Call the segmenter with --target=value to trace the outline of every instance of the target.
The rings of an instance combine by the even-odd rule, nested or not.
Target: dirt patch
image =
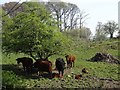
[[[120,83],[119,85],[120,81],[119,80],[115,80],[108,78],[100,78],[93,76],[95,77],[89,76],[85,77],[89,79],[87,80],[91,80],[97,84],[96,87],[101,88],[120,88]]]
[[[120,64],[120,60],[115,57],[114,58],[111,54],[98,52],[99,53],[94,54],[96,55],[90,59],[91,61],[98,62],[98,61],[111,63]]]

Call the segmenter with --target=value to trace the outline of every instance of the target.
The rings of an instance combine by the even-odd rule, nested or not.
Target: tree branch
[[[4,17],[11,13],[11,12],[13,12],[18,9],[23,3],[17,7],[16,9],[14,9],[16,5],[18,5],[21,0],[19,0],[20,1],[15,4],[15,5],[4,15],[2,17]],[[14,10],[13,10],[14,9]]]

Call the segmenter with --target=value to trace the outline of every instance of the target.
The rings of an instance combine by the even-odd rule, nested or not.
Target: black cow
[[[56,68],[58,71],[59,72],[59,75],[60,77],[63,77],[64,69],[65,69],[65,61],[63,60],[63,58],[57,58],[55,64],[56,65]],[[60,74],[60,73],[62,73]],[[61,74],[62,74],[62,75]]]
[[[28,72],[32,71],[33,60],[31,58],[27,57],[21,57],[23,58],[18,58],[16,59],[17,63],[17,64],[22,63],[24,71]]]

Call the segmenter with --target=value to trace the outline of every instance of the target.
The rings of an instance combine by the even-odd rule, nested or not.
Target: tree
[[[23,12],[24,10],[24,6],[22,5],[26,2],[21,3],[17,2],[11,2],[7,3],[6,2],[3,6],[2,4],[2,8],[6,13],[1,16],[3,17],[9,15],[9,17],[14,17],[17,13],[18,12]]]
[[[62,30],[62,17],[64,12],[63,7],[64,9],[65,5],[63,2],[48,2],[46,5],[46,6],[48,9],[49,10],[50,10],[54,18],[56,19],[58,28],[59,28],[61,32]]]
[[[104,24],[104,29],[106,33],[106,34],[110,34],[110,38],[113,38],[113,34],[120,29],[118,29],[118,24],[116,22],[112,21],[108,21],[108,22]]]
[[[77,26],[78,14],[80,10],[79,9],[75,4],[66,3],[62,2],[48,2],[46,5],[46,6],[48,9],[49,10],[50,10],[54,18],[56,19],[58,23],[58,27],[60,30],[61,31],[68,29],[72,29],[71,30]]]
[[[80,25],[79,26],[80,30],[83,26],[83,25],[88,18],[88,15],[90,15],[85,13],[87,12],[81,11],[79,14],[79,23]]]
[[[70,24],[69,27],[70,25],[70,30],[76,29],[77,28],[78,14],[80,11],[80,9],[74,4],[68,4],[70,7],[69,20]]]
[[[7,15],[3,17],[1,16],[6,14],[4,10],[1,8],[1,12],[2,12],[0,16],[2,23],[3,26],[1,27],[4,28],[8,26],[8,25],[12,23],[12,19]]]
[[[79,37],[82,38],[86,39],[87,40],[91,38],[91,34],[92,34],[91,30],[88,28],[84,27],[80,29],[79,32]]]
[[[116,37],[120,38],[120,29],[118,32],[118,36]]]
[[[64,32],[71,36],[78,39],[79,40],[81,38],[87,40],[89,40],[91,37],[92,33],[90,29],[85,27],[80,29],[75,29],[68,31]]]
[[[104,24],[103,26],[102,22],[98,22],[97,26],[96,27],[96,32],[94,38],[94,39],[99,41],[102,40],[106,39],[106,35],[104,29]]]
[[[16,52],[17,53],[24,53],[29,55],[36,60],[37,59],[41,59],[45,60],[49,57],[53,55],[63,53],[67,46],[69,46],[69,39],[68,39],[60,32],[59,31],[56,26],[56,23],[52,17],[47,11],[43,5],[39,5],[38,7],[31,8],[25,12],[18,13],[12,20],[12,23],[8,24],[8,26],[3,28],[3,51],[5,52],[12,53]],[[5,26],[5,24],[2,25]]]

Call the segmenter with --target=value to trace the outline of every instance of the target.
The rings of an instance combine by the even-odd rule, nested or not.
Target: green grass
[[[91,76],[96,76],[102,78],[110,78],[115,80],[119,80],[118,75],[119,71],[118,73],[118,65],[114,64],[110,64],[101,62],[93,62],[95,63],[91,62],[87,62],[85,61],[83,62],[77,62],[76,64],[76,68],[72,70],[74,71],[72,72],[80,73],[82,69],[83,67],[84,69],[84,67],[88,69],[90,77]]]
[[[6,55],[7,54],[2,54],[2,64],[16,64],[16,60],[17,58],[27,56],[28,58],[28,56],[22,53],[18,54],[10,53],[12,54]]]
[[[69,88],[75,88],[73,87],[83,88],[88,87],[86,88],[95,87],[111,87],[106,85],[105,82],[100,80],[89,78],[87,77],[93,77],[110,79],[115,80],[120,80],[118,77],[119,73],[118,70],[119,66],[117,64],[113,64],[102,62],[91,62],[87,60],[91,58],[98,52],[102,52],[109,53],[114,56],[116,57],[120,57],[118,55],[118,47],[117,45],[118,41],[116,40],[111,40],[113,41],[108,40],[107,41],[99,42],[77,42],[77,45],[70,50],[72,51],[66,51],[70,54],[72,54],[76,55],[76,58],[75,67],[67,71],[71,71],[67,73],[63,79],[59,79],[55,78],[54,79],[40,78],[35,76],[23,74],[25,73],[19,69],[16,63],[16,58],[25,56],[27,55],[21,54],[11,54],[8,56],[7,56],[4,54],[2,54],[2,64],[3,68],[2,75],[2,82],[3,86],[20,87],[29,88],[33,87],[48,88],[52,87],[57,88],[62,88],[60,87]],[[89,74],[85,75],[84,76],[82,79],[78,80],[73,79],[72,77],[70,78],[67,77],[67,75],[72,75],[71,72],[74,72],[74,74],[80,74],[83,67],[88,68]],[[53,63],[53,69],[54,67],[54,63],[56,58],[61,57],[65,59],[65,58],[66,57],[57,55],[49,58]],[[113,84],[112,87],[118,87],[118,84],[115,82],[111,83]],[[112,49],[111,47],[112,45]]]

